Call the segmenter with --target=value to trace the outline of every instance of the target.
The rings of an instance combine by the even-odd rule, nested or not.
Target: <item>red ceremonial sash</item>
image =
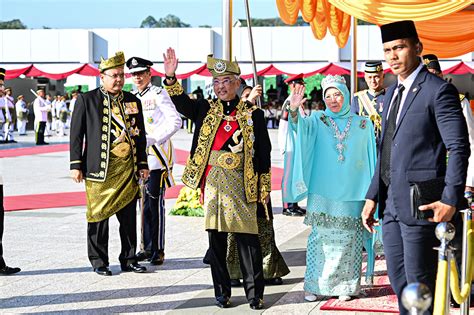
[[[217,150],[217,151],[221,150],[227,141],[232,137],[239,127],[237,120],[228,122],[223,119],[217,131],[211,150]],[[201,204],[203,204],[204,196],[205,181],[210,170],[212,166],[208,164],[202,179],[201,192]],[[227,125],[230,125],[232,129],[229,131],[227,131],[223,128]],[[228,116],[235,116],[237,110],[235,110]]]

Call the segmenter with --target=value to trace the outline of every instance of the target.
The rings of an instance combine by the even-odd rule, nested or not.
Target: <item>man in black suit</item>
[[[16,267],[8,267],[5,262],[3,258],[3,246],[2,241],[4,226],[4,216],[3,193],[3,179],[0,173],[0,197],[1,201],[0,208],[0,276],[13,274],[22,270]],[[0,67],[0,91],[3,95],[4,87],[4,81],[6,70]]]
[[[385,59],[398,79],[398,83],[388,88],[384,100],[385,108],[382,120],[382,138],[378,149],[379,157],[373,179],[366,196],[366,202],[362,215],[363,225],[372,232],[377,201],[379,205],[379,217],[383,218],[383,239],[389,277],[392,287],[397,295],[401,314],[409,314],[401,302],[401,292],[408,283],[419,282],[426,284],[434,294],[437,263],[437,252],[432,249],[439,244],[434,233],[436,222],[450,222],[455,216],[457,207],[462,203],[468,160],[470,153],[468,134],[457,91],[453,85],[428,72],[420,57],[423,47],[418,37],[414,23],[410,21],[400,21],[381,26],[382,38]],[[427,220],[418,220],[413,217],[410,210],[410,184],[440,178],[444,178],[444,189],[440,200],[420,207],[422,211],[432,210],[434,216]],[[447,151],[449,151],[449,160],[446,164]]]
[[[125,79],[124,74],[125,57],[121,51],[114,56],[101,62],[99,66],[101,81],[101,87],[78,96],[72,116],[70,138],[70,159],[71,177],[78,183],[85,179],[87,202],[86,216],[88,223],[87,235],[89,260],[97,274],[108,276],[112,274],[109,269],[108,246],[108,218],[115,214],[120,223],[121,252],[119,257],[122,272],[145,272],[146,268],[138,264],[135,256],[137,239],[136,226],[136,204],[140,189],[138,182],[139,178],[143,180],[148,177],[145,130],[141,103],[139,99],[130,93],[122,91]]]

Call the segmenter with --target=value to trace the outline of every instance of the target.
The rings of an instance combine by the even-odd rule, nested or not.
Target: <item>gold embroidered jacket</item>
[[[164,85],[177,109],[181,114],[192,120],[195,124],[195,128],[191,150],[182,179],[183,183],[193,189],[200,187],[203,175],[207,166],[212,145],[219,126],[222,122],[223,108],[221,101],[209,101],[204,99],[192,100],[183,90],[180,84],[176,82],[171,86]],[[236,99],[233,103],[236,107],[239,127],[242,132],[244,159],[244,178],[246,198],[247,203],[259,201],[271,191],[271,178],[270,174],[271,164],[271,145],[262,110],[249,103],[245,103]]]
[[[112,106],[99,88],[78,96],[71,120],[70,143],[70,169],[78,169],[82,170],[86,179],[101,182],[105,180],[109,163],[109,156],[115,139],[119,137],[126,138],[131,147],[131,151],[134,161],[135,176],[139,169],[148,169],[146,149],[146,139],[142,108],[140,100],[129,92],[123,92],[123,98],[120,102],[121,106],[117,110],[116,116],[121,118],[125,117],[124,124],[128,131],[123,128],[122,135],[114,135],[114,130],[112,112]]]

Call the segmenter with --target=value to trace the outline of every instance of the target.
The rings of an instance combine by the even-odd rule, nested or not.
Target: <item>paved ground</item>
[[[166,216],[166,260],[163,266],[149,268],[149,272],[145,274],[121,273],[118,261],[119,247],[117,219],[111,219],[109,250],[113,277],[101,277],[92,272],[87,257],[85,207],[62,208],[7,212],[5,220],[4,255],[9,265],[22,267],[22,272],[14,276],[0,277],[0,313],[88,314],[133,313],[211,314],[215,313],[242,314],[259,312],[250,310],[244,298],[243,288],[233,289],[233,309],[221,310],[214,306],[212,284],[209,267],[201,262],[207,247],[207,235],[203,229],[203,218]],[[281,216],[281,193],[274,190],[272,197],[275,215],[274,225],[277,243],[292,271],[285,279],[283,285],[266,287],[265,292],[266,309],[260,312],[267,314],[364,314],[352,312],[331,312],[318,310],[324,301],[309,303],[303,300],[303,279],[305,268],[306,241],[309,231],[300,218]],[[0,159],[6,196],[60,192],[82,191],[84,187],[69,180],[69,163],[68,152],[51,153]],[[192,136],[181,130],[174,136],[174,143],[177,148],[188,150]],[[31,131],[29,136],[17,137],[19,144],[2,144],[0,149],[33,145]],[[277,149],[276,130],[270,130],[274,148],[272,158],[273,166],[281,166],[282,161]],[[52,143],[68,141],[67,137],[55,137],[46,140]],[[176,170],[178,180],[183,168],[178,166]],[[167,200],[168,210],[175,200]]]

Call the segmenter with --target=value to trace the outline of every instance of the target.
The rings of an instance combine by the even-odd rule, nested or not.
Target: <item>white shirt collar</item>
[[[398,76],[397,79],[397,86],[400,84],[404,85],[405,91],[411,90],[410,89],[414,81],[418,74],[424,66],[423,61],[422,63],[420,59],[419,61],[419,64],[417,68],[402,82]]]

